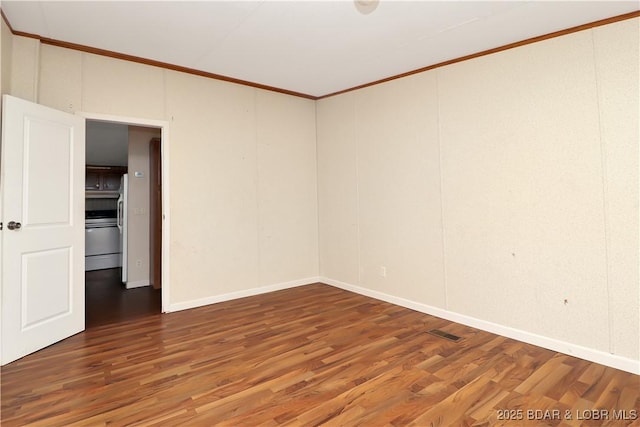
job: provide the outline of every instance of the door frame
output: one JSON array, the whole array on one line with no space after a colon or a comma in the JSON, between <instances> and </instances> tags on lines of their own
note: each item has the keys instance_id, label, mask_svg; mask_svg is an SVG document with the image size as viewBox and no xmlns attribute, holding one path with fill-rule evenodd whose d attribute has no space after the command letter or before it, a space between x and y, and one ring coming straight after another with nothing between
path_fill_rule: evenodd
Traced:
<instances>
[{"instance_id":1,"label":"door frame","mask_svg":"<svg viewBox=\"0 0 640 427\"><path fill-rule=\"evenodd\" d=\"M159 128L161 131L161 145L160 149L162 177L162 218L163 218L161 243L162 247L161 258L161 278L162 282L161 293L161 298L162 312L167 314L170 310L170 250L169 246L170 238L170 216L169 159L169 121L148 119L124 116L120 116L78 111L76 114L85 118L85 120L103 121L136 126L142 126Z\"/></svg>"}]
</instances>

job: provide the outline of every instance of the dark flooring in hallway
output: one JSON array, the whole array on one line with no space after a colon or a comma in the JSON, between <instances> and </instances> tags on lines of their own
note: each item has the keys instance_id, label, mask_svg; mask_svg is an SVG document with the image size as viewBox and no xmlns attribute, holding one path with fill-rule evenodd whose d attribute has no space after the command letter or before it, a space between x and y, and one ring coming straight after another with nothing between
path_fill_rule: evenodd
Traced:
<instances>
[{"instance_id":1,"label":"dark flooring in hallway","mask_svg":"<svg viewBox=\"0 0 640 427\"><path fill-rule=\"evenodd\" d=\"M90 328L119 322L161 312L161 290L156 290L149 286L127 290L120 280L121 268L99 270L85 272L85 320L86 328Z\"/></svg>"}]
</instances>

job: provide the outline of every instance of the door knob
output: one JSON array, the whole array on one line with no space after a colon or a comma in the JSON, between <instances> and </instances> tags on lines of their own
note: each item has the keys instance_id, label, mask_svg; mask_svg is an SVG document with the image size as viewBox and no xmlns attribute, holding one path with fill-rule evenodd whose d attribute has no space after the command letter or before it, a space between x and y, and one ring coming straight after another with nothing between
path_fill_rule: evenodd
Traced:
<instances>
[{"instance_id":1,"label":"door knob","mask_svg":"<svg viewBox=\"0 0 640 427\"><path fill-rule=\"evenodd\" d=\"M7 228L10 230L19 230L21 227L21 223L19 222L11 221L7 224Z\"/></svg>"}]
</instances>

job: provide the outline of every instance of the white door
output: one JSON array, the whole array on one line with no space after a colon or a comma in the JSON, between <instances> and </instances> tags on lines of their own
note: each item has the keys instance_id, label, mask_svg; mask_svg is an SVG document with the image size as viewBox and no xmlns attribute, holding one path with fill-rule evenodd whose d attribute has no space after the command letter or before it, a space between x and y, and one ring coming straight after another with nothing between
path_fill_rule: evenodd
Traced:
<instances>
[{"instance_id":1,"label":"white door","mask_svg":"<svg viewBox=\"0 0 640 427\"><path fill-rule=\"evenodd\" d=\"M2 138L0 186L0 220L3 224L1 234L2 249L1 256L1 364L5 364L84 330L84 193L85 119L13 97L4 94L2 101Z\"/></svg>"}]
</instances>

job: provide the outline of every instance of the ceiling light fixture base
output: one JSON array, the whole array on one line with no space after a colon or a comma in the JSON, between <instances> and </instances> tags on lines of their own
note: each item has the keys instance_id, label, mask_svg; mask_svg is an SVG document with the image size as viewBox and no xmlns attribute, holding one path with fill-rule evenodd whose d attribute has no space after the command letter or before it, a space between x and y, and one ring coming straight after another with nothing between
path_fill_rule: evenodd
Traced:
<instances>
[{"instance_id":1,"label":"ceiling light fixture base","mask_svg":"<svg viewBox=\"0 0 640 427\"><path fill-rule=\"evenodd\" d=\"M354 4L357 10L362 14L366 15L371 13L377 8L379 4L379 0L354 0Z\"/></svg>"}]
</instances>

